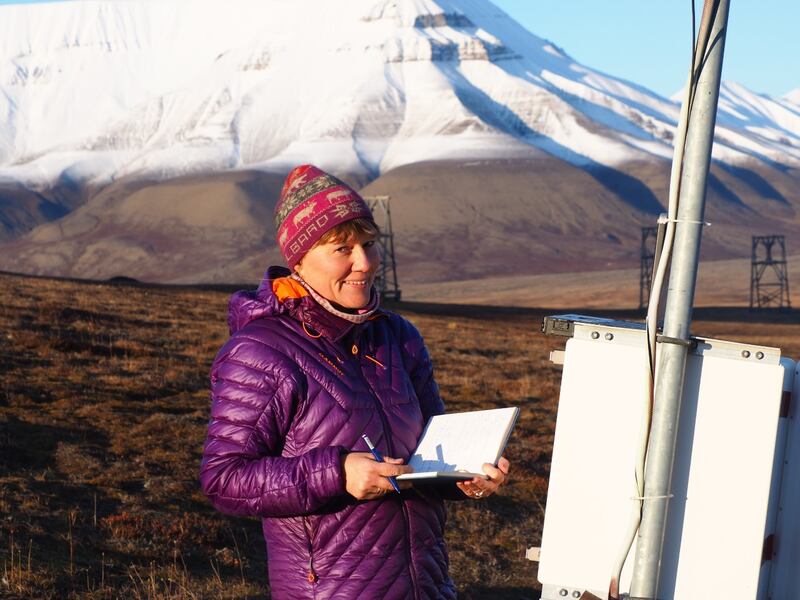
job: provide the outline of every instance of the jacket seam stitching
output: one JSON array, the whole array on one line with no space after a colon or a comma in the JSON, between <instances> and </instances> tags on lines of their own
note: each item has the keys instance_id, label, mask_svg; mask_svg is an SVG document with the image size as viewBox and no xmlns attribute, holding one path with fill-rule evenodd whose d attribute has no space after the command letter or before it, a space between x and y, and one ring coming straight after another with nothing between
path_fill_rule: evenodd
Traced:
<instances>
[{"instance_id":1,"label":"jacket seam stitching","mask_svg":"<svg viewBox=\"0 0 800 600\"><path fill-rule=\"evenodd\" d=\"M264 494L269 493L282 491L288 489L300 487L297 485L288 485L281 487L272 488L262 491L260 494L252 496L226 496L219 494L215 495L218 499L229 500L243 501L257 499L263 497ZM329 465L323 468L308 473L311 476L330 470L331 466ZM274 458L282 458L280 457L271 457Z\"/></svg>"},{"instance_id":2,"label":"jacket seam stitching","mask_svg":"<svg viewBox=\"0 0 800 600\"><path fill-rule=\"evenodd\" d=\"M244 450L248 448L253 437L259 429L259 425L265 418L267 411L275 401L283 385L279 385L275 390L271 398L264 406L258 418L254 423L250 432L242 445L242 449Z\"/></svg>"},{"instance_id":3,"label":"jacket seam stitching","mask_svg":"<svg viewBox=\"0 0 800 600\"><path fill-rule=\"evenodd\" d=\"M230 364L245 367L256 371L260 371L259 367L246 361L235 358L229 355L224 359L223 364ZM288 363L294 362L290 357L271 346L264 344L265 347L272 350ZM291 371L292 369L287 365L285 369Z\"/></svg>"}]
</instances>

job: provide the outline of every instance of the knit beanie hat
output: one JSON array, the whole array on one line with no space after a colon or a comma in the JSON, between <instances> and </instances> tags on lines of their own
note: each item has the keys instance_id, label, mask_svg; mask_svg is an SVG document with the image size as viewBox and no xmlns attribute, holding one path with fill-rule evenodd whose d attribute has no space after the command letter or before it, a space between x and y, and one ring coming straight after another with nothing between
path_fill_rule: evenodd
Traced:
<instances>
[{"instance_id":1,"label":"knit beanie hat","mask_svg":"<svg viewBox=\"0 0 800 600\"><path fill-rule=\"evenodd\" d=\"M373 219L371 212L365 201L355 191L335 177L312 165L302 165L292 170L287 177L275 209L274 220L279 247L289 267L293 269L306 253L325 233L344 222L359 218Z\"/></svg>"}]
</instances>

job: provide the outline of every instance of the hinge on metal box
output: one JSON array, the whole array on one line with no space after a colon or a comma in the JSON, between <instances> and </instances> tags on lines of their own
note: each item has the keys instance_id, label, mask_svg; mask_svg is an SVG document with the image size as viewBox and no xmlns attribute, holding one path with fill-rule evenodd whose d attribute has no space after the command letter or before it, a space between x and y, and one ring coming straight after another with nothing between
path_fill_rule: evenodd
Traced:
<instances>
[{"instance_id":1,"label":"hinge on metal box","mask_svg":"<svg viewBox=\"0 0 800 600\"><path fill-rule=\"evenodd\" d=\"M780 415L781 418L788 418L790 414L792 395L791 391L784 391L781 398Z\"/></svg>"},{"instance_id":2,"label":"hinge on metal box","mask_svg":"<svg viewBox=\"0 0 800 600\"><path fill-rule=\"evenodd\" d=\"M765 538L763 546L762 555L762 563L768 561L772 560L775 554L775 534L770 534Z\"/></svg>"},{"instance_id":3,"label":"hinge on metal box","mask_svg":"<svg viewBox=\"0 0 800 600\"><path fill-rule=\"evenodd\" d=\"M574 334L574 322L568 319L548 316L543 319L541 330L545 335L558 335L568 337L572 337Z\"/></svg>"}]
</instances>

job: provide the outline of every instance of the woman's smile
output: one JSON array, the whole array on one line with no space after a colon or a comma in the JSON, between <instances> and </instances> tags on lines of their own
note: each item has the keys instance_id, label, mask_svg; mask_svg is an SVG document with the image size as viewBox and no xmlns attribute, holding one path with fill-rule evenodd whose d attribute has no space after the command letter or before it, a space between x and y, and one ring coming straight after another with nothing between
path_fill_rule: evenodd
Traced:
<instances>
[{"instance_id":1,"label":"woman's smile","mask_svg":"<svg viewBox=\"0 0 800 600\"><path fill-rule=\"evenodd\" d=\"M360 309L369 304L372 284L380 262L380 253L376 243L375 235L366 233L357 234L346 240L336 240L314 246L296 266L296 271L311 288L328 300L346 309Z\"/></svg>"}]
</instances>

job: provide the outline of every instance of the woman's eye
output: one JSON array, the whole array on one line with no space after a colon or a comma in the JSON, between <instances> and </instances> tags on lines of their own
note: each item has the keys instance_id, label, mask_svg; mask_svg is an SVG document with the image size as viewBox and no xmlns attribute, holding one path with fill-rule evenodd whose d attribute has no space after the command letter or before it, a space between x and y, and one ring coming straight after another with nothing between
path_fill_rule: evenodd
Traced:
<instances>
[{"instance_id":1,"label":"woman's eye","mask_svg":"<svg viewBox=\"0 0 800 600\"><path fill-rule=\"evenodd\" d=\"M335 252L338 253L345 253L349 252L350 249L349 246L343 246L336 248Z\"/></svg>"},{"instance_id":2,"label":"woman's eye","mask_svg":"<svg viewBox=\"0 0 800 600\"><path fill-rule=\"evenodd\" d=\"M375 245L375 240L371 240L366 242L362 245L366 248L369 248Z\"/></svg>"}]
</instances>

